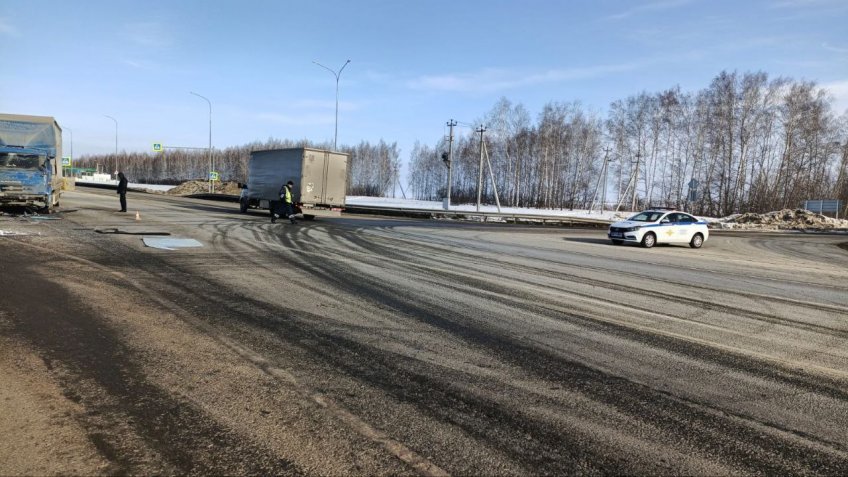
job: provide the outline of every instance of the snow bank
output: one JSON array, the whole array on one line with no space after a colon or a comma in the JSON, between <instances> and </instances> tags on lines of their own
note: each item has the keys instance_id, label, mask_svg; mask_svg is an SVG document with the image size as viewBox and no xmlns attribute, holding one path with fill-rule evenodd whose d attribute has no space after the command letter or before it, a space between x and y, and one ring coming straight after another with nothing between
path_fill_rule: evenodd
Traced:
<instances>
[{"instance_id":1,"label":"snow bank","mask_svg":"<svg viewBox=\"0 0 848 477\"><path fill-rule=\"evenodd\" d=\"M719 219L715 224L722 229L753 230L821 230L848 229L848 220L836 219L803 209L783 209L783 210L764 213L750 213L736 214Z\"/></svg>"}]
</instances>

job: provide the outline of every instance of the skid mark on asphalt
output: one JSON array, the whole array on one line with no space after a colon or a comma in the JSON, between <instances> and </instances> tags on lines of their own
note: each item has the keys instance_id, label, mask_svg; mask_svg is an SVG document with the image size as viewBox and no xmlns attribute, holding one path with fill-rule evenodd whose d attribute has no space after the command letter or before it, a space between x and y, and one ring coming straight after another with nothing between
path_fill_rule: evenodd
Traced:
<instances>
[{"instance_id":1,"label":"skid mark on asphalt","mask_svg":"<svg viewBox=\"0 0 848 477\"><path fill-rule=\"evenodd\" d=\"M205 323L190 317L194 315L178 305L162 298L143 284L121 272L109 269L89 260L75 257L67 257L95 268L128 284L164 308L176 311L194 326L224 345L246 360L250 362L267 374L292 385L302 394L363 436L379 444L396 457L409 465L422 475L429 477L440 477L450 475L435 464L424 458L383 432L376 429L328 397L313 391L300 384L295 377L283 369L272 366L261 355L247 349L219 333Z\"/></svg>"},{"instance_id":2,"label":"skid mark on asphalt","mask_svg":"<svg viewBox=\"0 0 848 477\"><path fill-rule=\"evenodd\" d=\"M389 452L415 469L421 475L429 477L440 477L450 475L430 461L411 450L400 442L393 439L385 433L374 428L327 396L309 389L298 381L295 376L283 369L273 366L261 355L254 352L217 333L216 339L225 346L269 375L277 379L288 383L296 388L299 392L343 422L363 436L381 445Z\"/></svg>"},{"instance_id":3,"label":"skid mark on asphalt","mask_svg":"<svg viewBox=\"0 0 848 477\"><path fill-rule=\"evenodd\" d=\"M625 327L707 347L713 347L719 350L754 359L787 369L794 369L802 365L806 371L837 379L848 379L848 371L821 366L811 363L801 363L766 354L740 348L660 329L654 326L648 326L627 322L598 313L592 313L592 319L604 323ZM655 320L659 322L676 322L718 332L728 332L725 328L708 323L699 322L646 309L639 309L632 304L624 305L614 303L571 290L570 296L587 304L587 310L592 309L591 305L597 309L614 308L617 312L615 316L631 316L637 310L644 320ZM370 264L374 267L384 266L387 261L412 269L467 279L468 269L462 274L446 271L443 266L435 265L411 264L398 258L389 258L381 253L380 258L381 264ZM477 293L482 299L490 299L494 298L514 304L531 305L538 305L538 297L523 299L515 298L514 293L506 294L482 289L481 283L477 283L475 287L465 291ZM841 336L848 335L846 331L771 317L768 320L774 323L790 325L833 333ZM367 265L360 258L374 256L363 251L334 256L336 262L360 265ZM809 306L830 311L848 312L848 308L809 303L796 300L782 299L786 303ZM314 252L298 249L298 254L327 258L328 251ZM258 241L268 246L291 250L288 246L260 238ZM727 306L711 304L714 308L723 308L730 312L741 312L741 310ZM621 289L625 288L592 279L597 284ZM755 318L765 318L765 314L747 313ZM557 312L567 312L566 309L559 307ZM665 295L653 290L654 295ZM777 299L760 295L761 298ZM682 298L674 301L686 302ZM559 294L563 290L553 290ZM675 298L669 294L666 298ZM702 300L704 305L710 304Z\"/></svg>"},{"instance_id":4,"label":"skid mark on asphalt","mask_svg":"<svg viewBox=\"0 0 848 477\"><path fill-rule=\"evenodd\" d=\"M299 475L303 473L291 463L268 453L266 449L258 447L187 400L169 393L148 380L143 369L115 331L94 312L65 291L29 268L48 260L56 251L29 260L5 261L7 273L0 274L0 289L15 288L7 281L19 276L27 276L29 285L21 288L5 302L13 312L16 333L34 344L63 387L67 398L78 402L88 410L81 422L94 446L115 466L109 473L149 474L168 473L197 474L230 474L234 473ZM78 259L82 264L87 262L106 277L110 277L109 271L84 259ZM111 273L111 277L120 277L121 273Z\"/></svg>"}]
</instances>

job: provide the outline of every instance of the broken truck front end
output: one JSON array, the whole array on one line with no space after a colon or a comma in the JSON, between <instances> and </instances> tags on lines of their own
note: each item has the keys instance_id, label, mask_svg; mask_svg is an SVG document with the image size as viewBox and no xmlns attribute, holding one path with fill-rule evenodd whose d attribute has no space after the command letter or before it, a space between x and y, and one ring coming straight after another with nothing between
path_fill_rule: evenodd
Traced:
<instances>
[{"instance_id":1,"label":"broken truck front end","mask_svg":"<svg viewBox=\"0 0 848 477\"><path fill-rule=\"evenodd\" d=\"M45 151L38 149L0 146L0 206L17 206L32 207L42 211L48 211L55 202L54 196L52 171L54 167L52 160Z\"/></svg>"}]
</instances>

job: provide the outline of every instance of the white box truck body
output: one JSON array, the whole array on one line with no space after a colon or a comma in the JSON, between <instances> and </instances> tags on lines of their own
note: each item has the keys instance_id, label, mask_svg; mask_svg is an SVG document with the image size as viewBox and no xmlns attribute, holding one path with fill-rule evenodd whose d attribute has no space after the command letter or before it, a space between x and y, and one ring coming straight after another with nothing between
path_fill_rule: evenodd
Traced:
<instances>
[{"instance_id":1,"label":"white box truck body","mask_svg":"<svg viewBox=\"0 0 848 477\"><path fill-rule=\"evenodd\" d=\"M280 200L281 189L290 180L294 183L293 196L296 210L308 219L318 216L338 216L345 207L349 155L345 153L309 148L288 148L282 149L255 151L251 153L248 168L248 182L242 190L240 200L241 211L245 212L250 208L269 209Z\"/></svg>"}]
</instances>

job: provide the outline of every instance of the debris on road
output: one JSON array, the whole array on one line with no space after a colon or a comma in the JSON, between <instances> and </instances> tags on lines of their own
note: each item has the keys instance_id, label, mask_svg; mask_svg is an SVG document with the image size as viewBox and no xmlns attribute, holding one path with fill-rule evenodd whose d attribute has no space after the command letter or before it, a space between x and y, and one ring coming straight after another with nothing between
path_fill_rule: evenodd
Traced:
<instances>
[{"instance_id":1,"label":"debris on road","mask_svg":"<svg viewBox=\"0 0 848 477\"><path fill-rule=\"evenodd\" d=\"M33 233L29 232L7 231L9 230L0 230L0 236L24 236L37 235L41 235L40 232Z\"/></svg>"},{"instance_id":2,"label":"debris on road","mask_svg":"<svg viewBox=\"0 0 848 477\"><path fill-rule=\"evenodd\" d=\"M166 238L144 237L142 240L146 246L153 248L157 248L165 250L175 250L181 248L187 248L202 247L203 245L198 241L194 239L176 238Z\"/></svg>"},{"instance_id":3,"label":"debris on road","mask_svg":"<svg viewBox=\"0 0 848 477\"><path fill-rule=\"evenodd\" d=\"M103 229L94 229L95 233L108 234L115 234L138 235L164 236L168 236L171 234L168 232L161 232L139 231L129 231L123 230L116 228L105 228Z\"/></svg>"}]
</instances>

